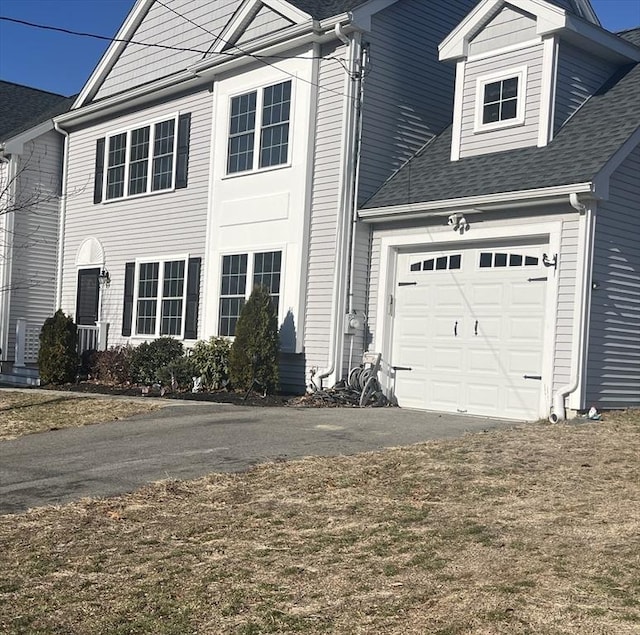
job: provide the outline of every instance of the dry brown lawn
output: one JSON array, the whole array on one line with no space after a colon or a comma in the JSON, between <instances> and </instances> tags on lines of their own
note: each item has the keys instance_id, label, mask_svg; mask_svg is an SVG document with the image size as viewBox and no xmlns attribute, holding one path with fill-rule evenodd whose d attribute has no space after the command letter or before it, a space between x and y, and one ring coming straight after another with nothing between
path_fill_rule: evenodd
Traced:
<instances>
[{"instance_id":1,"label":"dry brown lawn","mask_svg":"<svg viewBox=\"0 0 640 635\"><path fill-rule=\"evenodd\" d=\"M0 389L0 441L11 439L27 434L80 426L102 422L110 422L159 409L157 404L130 400L90 398L56 393L25 392Z\"/></svg>"},{"instance_id":2,"label":"dry brown lawn","mask_svg":"<svg viewBox=\"0 0 640 635\"><path fill-rule=\"evenodd\" d=\"M81 635L150 633L155 635L295 633L431 635L496 634L628 635L640 633L640 411L607 415L602 422L553 425L542 423L395 450L340 458L317 458L265 465L238 475L213 475L192 482L161 482L129 495L0 517L0 633Z\"/></svg>"}]
</instances>

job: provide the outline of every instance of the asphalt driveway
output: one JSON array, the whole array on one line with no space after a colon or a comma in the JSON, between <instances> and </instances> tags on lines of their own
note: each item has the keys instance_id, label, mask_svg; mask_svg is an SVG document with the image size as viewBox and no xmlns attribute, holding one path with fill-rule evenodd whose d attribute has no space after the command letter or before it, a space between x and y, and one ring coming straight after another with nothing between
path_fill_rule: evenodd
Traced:
<instances>
[{"instance_id":1,"label":"asphalt driveway","mask_svg":"<svg viewBox=\"0 0 640 635\"><path fill-rule=\"evenodd\" d=\"M0 513L17 513L32 507L62 503L88 496L107 496L131 491L145 484L159 480L195 478L211 472L231 472L245 470L261 462L290 459L313 455L324 456L351 454L410 444L514 425L509 422L470 417L387 408L377 409L250 408L207 403L172 402L169 406L159 411L126 420L25 436L14 440L0 442Z\"/></svg>"}]
</instances>

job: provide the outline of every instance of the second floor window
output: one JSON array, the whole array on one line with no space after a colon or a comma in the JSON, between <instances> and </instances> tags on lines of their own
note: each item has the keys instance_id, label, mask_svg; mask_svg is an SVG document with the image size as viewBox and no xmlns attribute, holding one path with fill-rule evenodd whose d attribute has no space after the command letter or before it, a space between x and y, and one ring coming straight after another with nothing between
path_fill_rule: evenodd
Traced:
<instances>
[{"instance_id":1,"label":"second floor window","mask_svg":"<svg viewBox=\"0 0 640 635\"><path fill-rule=\"evenodd\" d=\"M497 130L525 124L525 118L527 83L527 66L507 69L501 72L477 78L476 93L476 106L474 132L478 133Z\"/></svg>"},{"instance_id":2,"label":"second floor window","mask_svg":"<svg viewBox=\"0 0 640 635\"><path fill-rule=\"evenodd\" d=\"M164 192L187 187L190 129L191 117L190 113L184 113L179 116L141 126L97 139L94 190L94 203L109 201L156 192Z\"/></svg>"},{"instance_id":3,"label":"second floor window","mask_svg":"<svg viewBox=\"0 0 640 635\"><path fill-rule=\"evenodd\" d=\"M231 174L286 164L289 158L289 131L292 81L287 81L231 98L230 121L228 145L227 173ZM259 147L256 153L256 139L259 139Z\"/></svg>"},{"instance_id":4,"label":"second floor window","mask_svg":"<svg viewBox=\"0 0 640 635\"><path fill-rule=\"evenodd\" d=\"M518 77L512 77L500 81L488 83L484 85L483 116L482 123L485 124L515 119L517 115L518 91Z\"/></svg>"}]
</instances>

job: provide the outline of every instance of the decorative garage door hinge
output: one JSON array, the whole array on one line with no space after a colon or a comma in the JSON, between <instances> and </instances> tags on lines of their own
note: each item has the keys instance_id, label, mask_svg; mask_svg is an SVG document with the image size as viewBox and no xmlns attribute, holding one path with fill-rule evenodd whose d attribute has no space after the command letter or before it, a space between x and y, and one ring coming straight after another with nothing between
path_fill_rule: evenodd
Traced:
<instances>
[{"instance_id":1,"label":"decorative garage door hinge","mask_svg":"<svg viewBox=\"0 0 640 635\"><path fill-rule=\"evenodd\" d=\"M547 281L548 279L546 276L544 277L528 278L527 281L530 282Z\"/></svg>"},{"instance_id":2,"label":"decorative garage door hinge","mask_svg":"<svg viewBox=\"0 0 640 635\"><path fill-rule=\"evenodd\" d=\"M407 286L416 286L417 284L417 282L413 281L415 282L400 282L399 281L398 286L402 287Z\"/></svg>"}]
</instances>

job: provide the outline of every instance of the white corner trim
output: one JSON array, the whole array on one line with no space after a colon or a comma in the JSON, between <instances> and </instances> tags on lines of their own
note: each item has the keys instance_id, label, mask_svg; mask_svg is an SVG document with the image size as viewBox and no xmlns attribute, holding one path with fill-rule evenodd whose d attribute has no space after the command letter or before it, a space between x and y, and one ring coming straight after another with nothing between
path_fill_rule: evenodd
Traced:
<instances>
[{"instance_id":1,"label":"white corner trim","mask_svg":"<svg viewBox=\"0 0 640 635\"><path fill-rule=\"evenodd\" d=\"M541 88L539 126L537 147L544 147L550 142L553 137L556 86L557 64L558 42L556 37L551 36L543 39L542 83Z\"/></svg>"},{"instance_id":2,"label":"white corner trim","mask_svg":"<svg viewBox=\"0 0 640 635\"><path fill-rule=\"evenodd\" d=\"M125 21L115 36L115 40L110 45L70 109L73 110L81 107L95 94L105 79L115 63L127 45L127 41L119 41L131 39L149 9L155 0L137 0L137 4L133 8L128 15Z\"/></svg>"},{"instance_id":3,"label":"white corner trim","mask_svg":"<svg viewBox=\"0 0 640 635\"><path fill-rule=\"evenodd\" d=\"M466 62L463 60L457 61L456 70L453 117L452 130L451 161L456 161L460 159L462 127L462 120L464 97L464 87L466 72Z\"/></svg>"},{"instance_id":4,"label":"white corner trim","mask_svg":"<svg viewBox=\"0 0 640 635\"><path fill-rule=\"evenodd\" d=\"M594 191L600 199L609 199L609 188L610 178L620 165L624 162L631 152L637 148L640 144L640 125L634 132L619 148L597 174L594 179Z\"/></svg>"},{"instance_id":5,"label":"white corner trim","mask_svg":"<svg viewBox=\"0 0 640 635\"><path fill-rule=\"evenodd\" d=\"M476 81L476 100L475 104L474 133L480 133L524 125L525 121L527 90L527 66L525 65L478 77ZM514 78L518 78L518 89L516 109L516 117L486 124L482 123L484 106L484 88L487 84Z\"/></svg>"}]
</instances>

